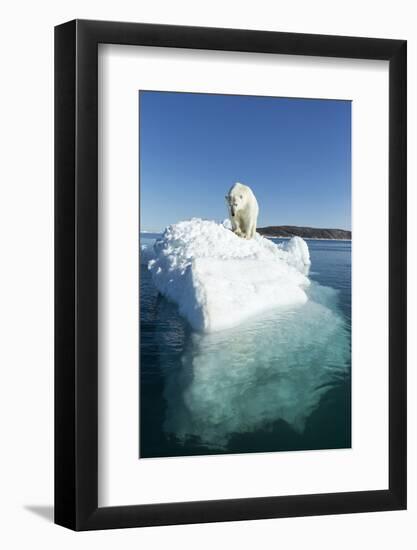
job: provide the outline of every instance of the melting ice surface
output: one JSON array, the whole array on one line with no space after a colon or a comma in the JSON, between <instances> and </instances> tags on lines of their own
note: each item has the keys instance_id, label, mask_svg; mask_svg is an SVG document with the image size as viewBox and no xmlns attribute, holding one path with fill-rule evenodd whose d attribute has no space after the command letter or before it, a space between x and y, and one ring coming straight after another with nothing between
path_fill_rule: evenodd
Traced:
<instances>
[{"instance_id":1,"label":"melting ice surface","mask_svg":"<svg viewBox=\"0 0 417 550\"><path fill-rule=\"evenodd\" d=\"M192 220L195 235L184 243L185 226L168 230L158 242L154 253L151 239L142 247L141 302L141 456L178 456L194 454L350 447L350 322L348 314L350 281L350 248L340 243L309 243L313 251L310 281L306 275L310 264L307 245L300 239L291 240L283 246L259 237L253 241L243 241L218 224ZM222 315L230 317L230 309L242 299L244 289L250 297L248 309L238 316L232 316L232 326L223 324ZM222 261L231 264L226 270L224 286L214 284ZM210 306L219 302L224 288L228 289L227 306L220 311ZM199 288L190 307L183 294ZM203 293L199 285L208 278L213 286ZM237 285L238 271L244 273L245 286ZM198 228L207 236L214 229L215 237L207 243ZM258 271L247 268L256 260L263 266ZM220 252L220 241L229 245L222 259ZM339 291L317 283L324 280L337 286ZM341 310L340 287L346 300L345 312ZM286 288L285 297L275 285L276 279ZM212 271L207 264L211 254L215 259ZM261 296L262 307L255 308L256 296ZM167 266L169 275L160 275ZM145 269L150 260L151 270ZM328 263L335 257L334 266Z\"/></svg>"},{"instance_id":2,"label":"melting ice surface","mask_svg":"<svg viewBox=\"0 0 417 550\"><path fill-rule=\"evenodd\" d=\"M144 259L148 264L155 285L162 294L177 304L180 312L197 331L212 332L236 326L255 315L275 308L302 304L307 301L306 289L310 283L307 275L310 264L308 248L303 239L295 237L285 245L277 245L258 234L252 240L245 240L237 236L222 224L194 218L168 227L160 240L156 242L152 250L144 250Z\"/></svg>"}]
</instances>

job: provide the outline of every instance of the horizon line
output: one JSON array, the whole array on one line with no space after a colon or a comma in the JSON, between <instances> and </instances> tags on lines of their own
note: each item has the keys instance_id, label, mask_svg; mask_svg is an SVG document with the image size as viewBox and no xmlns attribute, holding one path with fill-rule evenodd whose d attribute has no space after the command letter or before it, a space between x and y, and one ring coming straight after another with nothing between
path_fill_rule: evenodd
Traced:
<instances>
[{"instance_id":1,"label":"horizon line","mask_svg":"<svg viewBox=\"0 0 417 550\"><path fill-rule=\"evenodd\" d=\"M336 230L341 231L352 232L352 228L347 229L342 227L322 226L303 225L291 224L280 224L278 225L263 225L257 226L257 230L260 229L264 229L272 227L290 227L307 229L322 230ZM175 222L167 225L162 229L158 230L150 229L141 229L140 227L140 232L151 233L162 233L166 227L170 225L174 225L174 223L178 223L180 222ZM221 221L217 222L218 223L224 223ZM208 220L211 221L217 221L215 220ZM179 220L182 221L187 221L185 220Z\"/></svg>"}]
</instances>

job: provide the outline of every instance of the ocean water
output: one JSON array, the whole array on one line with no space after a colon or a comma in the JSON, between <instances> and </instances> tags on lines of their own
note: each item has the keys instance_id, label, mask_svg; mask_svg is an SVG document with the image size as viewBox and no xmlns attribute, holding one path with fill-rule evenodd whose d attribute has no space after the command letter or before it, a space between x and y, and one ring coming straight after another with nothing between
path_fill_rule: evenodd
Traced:
<instances>
[{"instance_id":1,"label":"ocean water","mask_svg":"<svg viewBox=\"0 0 417 550\"><path fill-rule=\"evenodd\" d=\"M351 241L308 240L311 259L309 301L304 305L266 313L234 328L211 334L199 334L192 331L175 306L158 293L145 266L140 267L140 458L215 454L349 448L351 444ZM141 244L153 243L157 235L141 234Z\"/></svg>"}]
</instances>

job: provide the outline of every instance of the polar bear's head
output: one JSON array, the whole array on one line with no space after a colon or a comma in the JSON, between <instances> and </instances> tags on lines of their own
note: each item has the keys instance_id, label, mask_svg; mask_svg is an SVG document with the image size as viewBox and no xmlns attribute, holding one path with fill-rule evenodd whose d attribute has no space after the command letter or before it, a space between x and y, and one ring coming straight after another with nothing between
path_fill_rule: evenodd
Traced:
<instances>
[{"instance_id":1,"label":"polar bear's head","mask_svg":"<svg viewBox=\"0 0 417 550\"><path fill-rule=\"evenodd\" d=\"M231 187L228 193L225 197L232 217L234 217L237 211L244 209L247 203L248 199L248 187L238 182Z\"/></svg>"}]
</instances>

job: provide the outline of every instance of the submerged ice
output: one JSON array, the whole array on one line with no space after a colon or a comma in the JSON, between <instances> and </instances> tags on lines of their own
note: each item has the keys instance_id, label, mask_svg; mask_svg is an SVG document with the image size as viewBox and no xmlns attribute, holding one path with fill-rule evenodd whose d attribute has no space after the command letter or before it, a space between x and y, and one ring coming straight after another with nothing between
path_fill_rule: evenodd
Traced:
<instances>
[{"instance_id":1,"label":"submerged ice","mask_svg":"<svg viewBox=\"0 0 417 550\"><path fill-rule=\"evenodd\" d=\"M145 246L141 249L141 262L147 263L154 283L159 292L178 306L180 314L187 319L192 328L200 332L213 332L236 326L266 311L285 308L306 303L309 284L308 273L310 262L308 247L303 239L295 237L283 245L278 245L258 234L253 239L247 240L238 237L223 224L198 219L176 223L166 228L161 238L157 240L152 249Z\"/></svg>"},{"instance_id":2,"label":"submerged ice","mask_svg":"<svg viewBox=\"0 0 417 550\"><path fill-rule=\"evenodd\" d=\"M233 438L250 436L261 430L266 431L273 430L277 422L283 423L296 434L303 434L312 415L320 406L322 400L332 388L337 388L349 374L350 344L348 327L337 306L338 291L312 283L308 290L309 299L303 306L269 311L230 330L205 334L187 330L186 323L181 321L172 304L159 300L157 307L157 319L170 319L170 331L161 329L156 338L160 368L164 378L165 433L180 442L196 441L210 449L226 449ZM177 364L173 359L176 353L180 354Z\"/></svg>"}]
</instances>

